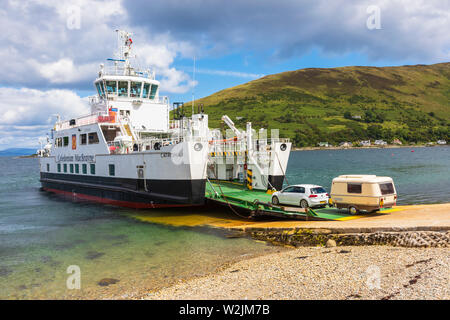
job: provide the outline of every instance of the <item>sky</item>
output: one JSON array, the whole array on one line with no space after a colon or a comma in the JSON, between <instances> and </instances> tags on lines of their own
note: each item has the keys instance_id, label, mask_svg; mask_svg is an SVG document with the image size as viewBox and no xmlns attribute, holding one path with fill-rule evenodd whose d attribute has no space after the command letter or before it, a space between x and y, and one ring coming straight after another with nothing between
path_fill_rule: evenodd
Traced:
<instances>
[{"instance_id":1,"label":"sky","mask_svg":"<svg viewBox=\"0 0 450 320\"><path fill-rule=\"evenodd\" d=\"M304 68L317 67L323 68L356 65L385 66L413 64L430 64L450 61L450 0L224 0L27 0L0 0L0 146L0 150L13 147L37 147L39 139L44 139L54 123L58 114L67 119L89 113L88 96L95 94L92 83L98 72L100 64L113 57L116 49L116 28L132 32L133 47L138 65L152 67L160 83L160 95L168 96L171 101L188 101L206 96L223 89L241 84L269 74ZM195 57L195 77L192 71Z\"/></svg>"}]
</instances>

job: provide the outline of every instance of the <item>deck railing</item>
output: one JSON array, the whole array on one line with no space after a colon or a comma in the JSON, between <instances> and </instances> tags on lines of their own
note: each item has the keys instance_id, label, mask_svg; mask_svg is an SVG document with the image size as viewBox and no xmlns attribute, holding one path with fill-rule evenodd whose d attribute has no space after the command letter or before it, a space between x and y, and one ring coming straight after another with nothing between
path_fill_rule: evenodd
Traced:
<instances>
[{"instance_id":1,"label":"deck railing","mask_svg":"<svg viewBox=\"0 0 450 320\"><path fill-rule=\"evenodd\" d=\"M86 115L84 116L68 120L57 122L55 125L55 130L58 131L68 129L79 126L88 125L98 123L116 123L116 116L103 113L96 113L94 114Z\"/></svg>"}]
</instances>

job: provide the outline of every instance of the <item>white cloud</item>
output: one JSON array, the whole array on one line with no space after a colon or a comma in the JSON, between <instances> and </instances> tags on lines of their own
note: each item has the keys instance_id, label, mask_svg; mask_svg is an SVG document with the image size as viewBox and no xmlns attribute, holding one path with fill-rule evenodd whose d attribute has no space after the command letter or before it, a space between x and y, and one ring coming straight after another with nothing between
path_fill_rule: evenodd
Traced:
<instances>
[{"instance_id":1,"label":"white cloud","mask_svg":"<svg viewBox=\"0 0 450 320\"><path fill-rule=\"evenodd\" d=\"M26 146L36 146L39 138L45 136L53 126L56 119L55 115L58 114L65 118L75 117L89 113L89 107L86 99L80 97L75 93L69 90L63 90L57 89L45 91L25 88L18 89L10 88L0 88L0 148L4 145L17 147Z\"/></svg>"},{"instance_id":2,"label":"white cloud","mask_svg":"<svg viewBox=\"0 0 450 320\"><path fill-rule=\"evenodd\" d=\"M0 34L0 70L2 78L2 84L15 87L48 88L93 89L92 83L99 69L99 64L105 62L106 58L112 57L117 44L114 30L118 28L127 29L133 32L134 47L140 61L154 68L157 72L157 77L162 76L161 82L169 86L161 88L166 92L186 92L192 85L190 77L172 66L175 57L189 55L193 48L184 41L175 41L167 34L152 34L138 27L128 28L128 12L123 8L121 0L104 1L100 0L44 0L19 1L7 0L0 7L0 30L9 30ZM79 28L67 28L68 21L72 18L74 7L80 9Z\"/></svg>"}]
</instances>

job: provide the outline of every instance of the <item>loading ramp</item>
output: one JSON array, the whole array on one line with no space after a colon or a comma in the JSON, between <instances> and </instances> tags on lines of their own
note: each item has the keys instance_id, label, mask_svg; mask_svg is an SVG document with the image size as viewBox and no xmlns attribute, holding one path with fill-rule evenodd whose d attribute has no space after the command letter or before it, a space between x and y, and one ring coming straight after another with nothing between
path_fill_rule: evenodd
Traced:
<instances>
[{"instance_id":1,"label":"loading ramp","mask_svg":"<svg viewBox=\"0 0 450 320\"><path fill-rule=\"evenodd\" d=\"M303 220L345 220L351 216L346 211L333 208L321 208L315 209L309 208L305 209L297 207L284 206L280 205L273 205L271 202L271 194L258 190L249 190L244 184L237 182L209 180L206 185L205 197L208 202L230 207L233 211L239 214L244 214L248 217L252 218L263 217L274 217L286 219Z\"/></svg>"}]
</instances>

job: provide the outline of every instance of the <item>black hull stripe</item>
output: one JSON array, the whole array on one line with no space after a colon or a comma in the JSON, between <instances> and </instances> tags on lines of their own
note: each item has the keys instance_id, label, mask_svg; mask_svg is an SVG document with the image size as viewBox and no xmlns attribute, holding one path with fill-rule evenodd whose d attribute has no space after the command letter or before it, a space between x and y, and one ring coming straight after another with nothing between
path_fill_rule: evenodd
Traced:
<instances>
[{"instance_id":1,"label":"black hull stripe","mask_svg":"<svg viewBox=\"0 0 450 320\"><path fill-rule=\"evenodd\" d=\"M140 179L127 179L126 183L121 185L124 179L118 178L113 178L107 177L102 184L99 176L95 177L97 183L93 183L92 179L86 179L92 181L80 181L79 176L66 174L62 175L41 173L41 184L44 189L51 189L60 190L66 192L79 193L91 196L110 199L119 201L138 202L161 204L203 204L204 202L206 180L146 180L147 190L145 191L144 181Z\"/></svg>"}]
</instances>

